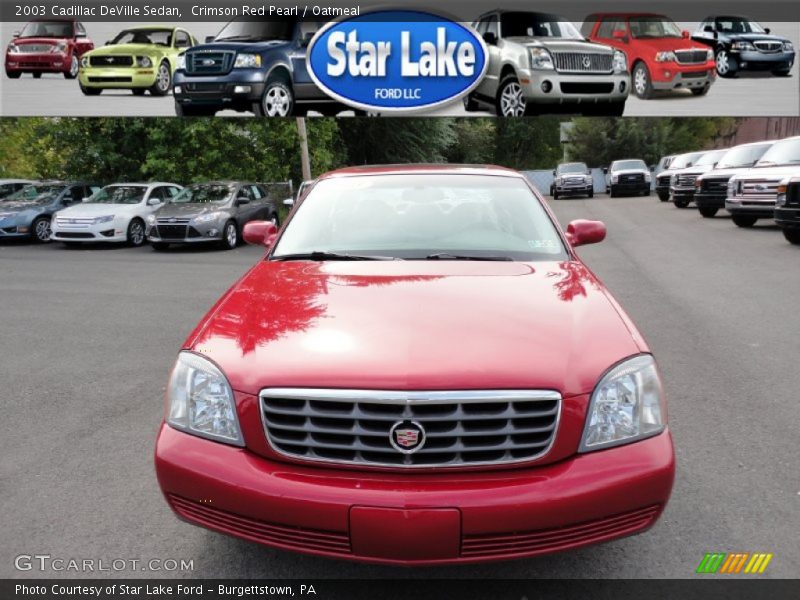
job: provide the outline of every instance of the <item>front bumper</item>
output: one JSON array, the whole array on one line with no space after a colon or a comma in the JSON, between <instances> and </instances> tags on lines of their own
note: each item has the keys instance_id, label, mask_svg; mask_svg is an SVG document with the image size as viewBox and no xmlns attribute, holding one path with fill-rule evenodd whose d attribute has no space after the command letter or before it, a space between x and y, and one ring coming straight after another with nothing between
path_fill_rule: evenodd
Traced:
<instances>
[{"instance_id":1,"label":"front bumper","mask_svg":"<svg viewBox=\"0 0 800 600\"><path fill-rule=\"evenodd\" d=\"M660 66L655 67L652 71L652 85L655 90L690 89L701 89L712 85L716 78L716 70L714 62L693 67L688 67L674 63L664 63Z\"/></svg>"},{"instance_id":2,"label":"front bumper","mask_svg":"<svg viewBox=\"0 0 800 600\"><path fill-rule=\"evenodd\" d=\"M71 65L71 57L60 53L20 53L14 54L6 53L5 66L6 71L14 73L15 72L29 73L38 72L52 72L56 73L69 72Z\"/></svg>"},{"instance_id":3,"label":"front bumper","mask_svg":"<svg viewBox=\"0 0 800 600\"><path fill-rule=\"evenodd\" d=\"M760 200L756 201L745 198L736 198L732 199L728 198L725 202L725 208L730 214L737 215L737 214L754 216L760 218L773 218L776 206L775 200L769 201Z\"/></svg>"},{"instance_id":4,"label":"front bumper","mask_svg":"<svg viewBox=\"0 0 800 600\"><path fill-rule=\"evenodd\" d=\"M160 487L173 510L184 520L226 534L283 549L357 561L404 565L480 562L525 557L576 548L642 532L652 526L668 501L674 478L674 454L669 431L640 442L572 457L554 464L511 470L457 473L433 470L429 473L366 472L274 462L246 450L202 439L162 425L156 445L155 465Z\"/></svg>"},{"instance_id":5,"label":"front bumper","mask_svg":"<svg viewBox=\"0 0 800 600\"><path fill-rule=\"evenodd\" d=\"M800 229L800 207L787 207L776 207L774 213L774 218L777 225L784 229Z\"/></svg>"},{"instance_id":6,"label":"front bumper","mask_svg":"<svg viewBox=\"0 0 800 600\"><path fill-rule=\"evenodd\" d=\"M81 85L86 88L112 89L116 88L121 89L148 88L154 86L156 79L156 68L136 68L132 67L122 68L111 68L81 67L79 74L79 80Z\"/></svg>"},{"instance_id":7,"label":"front bumper","mask_svg":"<svg viewBox=\"0 0 800 600\"><path fill-rule=\"evenodd\" d=\"M695 203L698 208L713 208L720 209L725 208L725 203L727 196L726 194L702 192L695 192L694 199Z\"/></svg>"},{"instance_id":8,"label":"front bumper","mask_svg":"<svg viewBox=\"0 0 800 600\"><path fill-rule=\"evenodd\" d=\"M73 225L65 224L59 224L55 218L51 226L52 230L51 240L65 242L127 242L127 227L123 227L114 221L103 223L87 225L77 224Z\"/></svg>"},{"instance_id":9,"label":"front bumper","mask_svg":"<svg viewBox=\"0 0 800 600\"><path fill-rule=\"evenodd\" d=\"M580 195L593 193L593 183L588 184L572 185L568 184L554 185L553 190L557 193L563 195Z\"/></svg>"},{"instance_id":10,"label":"front bumper","mask_svg":"<svg viewBox=\"0 0 800 600\"><path fill-rule=\"evenodd\" d=\"M633 194L647 192L651 191L651 183L646 181L639 183L611 183L609 186L610 191L615 194L627 194L625 193Z\"/></svg>"},{"instance_id":11,"label":"front bumper","mask_svg":"<svg viewBox=\"0 0 800 600\"><path fill-rule=\"evenodd\" d=\"M259 69L233 69L229 74L210 76L188 76L182 69L175 72L173 82L173 94L175 101L183 105L214 106L222 108L231 108L235 110L249 110L253 103L260 102L264 92L265 84L265 73Z\"/></svg>"},{"instance_id":12,"label":"front bumper","mask_svg":"<svg viewBox=\"0 0 800 600\"><path fill-rule=\"evenodd\" d=\"M684 187L670 186L669 191L671 198L675 199L693 201L695 194L695 186L688 187Z\"/></svg>"},{"instance_id":13,"label":"front bumper","mask_svg":"<svg viewBox=\"0 0 800 600\"><path fill-rule=\"evenodd\" d=\"M518 79L523 89L523 93L528 101L539 104L604 104L625 102L630 91L630 73L614 74L566 74L553 71L518 70ZM549 87L549 92L544 91L543 87Z\"/></svg>"},{"instance_id":14,"label":"front bumper","mask_svg":"<svg viewBox=\"0 0 800 600\"><path fill-rule=\"evenodd\" d=\"M201 243L221 240L223 236L223 232L224 220L222 223L214 222L202 224L165 224L147 225L146 234L148 241L158 243L184 244Z\"/></svg>"},{"instance_id":15,"label":"front bumper","mask_svg":"<svg viewBox=\"0 0 800 600\"><path fill-rule=\"evenodd\" d=\"M737 59L739 69L756 71L765 70L773 70L778 71L791 69L794 63L795 55L794 51L770 53L755 51L747 51L741 52L731 51L731 55Z\"/></svg>"}]
</instances>

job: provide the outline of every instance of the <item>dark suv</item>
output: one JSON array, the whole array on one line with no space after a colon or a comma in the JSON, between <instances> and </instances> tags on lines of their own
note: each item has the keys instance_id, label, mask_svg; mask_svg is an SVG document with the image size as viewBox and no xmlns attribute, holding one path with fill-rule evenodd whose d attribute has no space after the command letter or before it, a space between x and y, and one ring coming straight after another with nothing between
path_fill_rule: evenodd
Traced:
<instances>
[{"instance_id":1,"label":"dark suv","mask_svg":"<svg viewBox=\"0 0 800 600\"><path fill-rule=\"evenodd\" d=\"M306 49L311 39L323 23L296 19L256 21L238 19L230 21L214 38L207 38L206 43L189 49L179 57L173 83L175 107L177 116L210 116L221 110L251 111L257 116L270 116L283 117L304 113L311 108L332 116L346 108L328 97L313 81L306 67Z\"/></svg>"},{"instance_id":2,"label":"dark suv","mask_svg":"<svg viewBox=\"0 0 800 600\"><path fill-rule=\"evenodd\" d=\"M795 52L792 42L786 38L770 34L770 29L762 27L759 23L747 17L737 16L710 16L700 23L697 30L691 35L693 40L707 44L714 49L717 73L723 77L734 77L739 70L765 70L779 76L788 76L795 60Z\"/></svg>"},{"instance_id":3,"label":"dark suv","mask_svg":"<svg viewBox=\"0 0 800 600\"><path fill-rule=\"evenodd\" d=\"M777 224L783 231L786 240L795 245L800 245L800 177L791 177L782 182L778 189L778 193L774 217Z\"/></svg>"}]
</instances>

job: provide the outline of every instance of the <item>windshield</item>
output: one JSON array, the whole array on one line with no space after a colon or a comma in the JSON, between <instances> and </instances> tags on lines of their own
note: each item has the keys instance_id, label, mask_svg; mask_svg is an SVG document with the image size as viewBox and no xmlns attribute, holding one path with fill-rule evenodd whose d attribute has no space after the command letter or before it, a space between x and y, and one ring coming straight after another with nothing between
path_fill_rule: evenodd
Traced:
<instances>
[{"instance_id":1,"label":"windshield","mask_svg":"<svg viewBox=\"0 0 800 600\"><path fill-rule=\"evenodd\" d=\"M792 138L777 142L766 152L756 164L757 167L768 166L774 166L800 164L800 138Z\"/></svg>"},{"instance_id":2,"label":"windshield","mask_svg":"<svg viewBox=\"0 0 800 600\"><path fill-rule=\"evenodd\" d=\"M736 147L731 149L722 157L717 165L717 169L730 168L750 167L754 165L772 145L771 141L770 143Z\"/></svg>"},{"instance_id":3,"label":"windshield","mask_svg":"<svg viewBox=\"0 0 800 600\"><path fill-rule=\"evenodd\" d=\"M585 39L572 23L558 16L525 12L510 12L501 14L501 37L546 37L572 39Z\"/></svg>"},{"instance_id":4,"label":"windshield","mask_svg":"<svg viewBox=\"0 0 800 600\"><path fill-rule=\"evenodd\" d=\"M727 150L718 150L703 154L692 166L712 166L716 164L727 152Z\"/></svg>"},{"instance_id":5,"label":"windshield","mask_svg":"<svg viewBox=\"0 0 800 600\"><path fill-rule=\"evenodd\" d=\"M219 33L215 39L216 42L224 41L255 42L273 40L292 40L296 20L267 20L263 21L235 20L228 23Z\"/></svg>"},{"instance_id":6,"label":"windshield","mask_svg":"<svg viewBox=\"0 0 800 600\"><path fill-rule=\"evenodd\" d=\"M563 164L558 166L557 171L558 174L571 173L584 173L588 172L588 167L583 163L571 163L567 164Z\"/></svg>"},{"instance_id":7,"label":"windshield","mask_svg":"<svg viewBox=\"0 0 800 600\"><path fill-rule=\"evenodd\" d=\"M108 186L90 197L85 203L123 204L137 204L142 201L148 187L142 186Z\"/></svg>"},{"instance_id":8,"label":"windshield","mask_svg":"<svg viewBox=\"0 0 800 600\"><path fill-rule=\"evenodd\" d=\"M633 38L640 39L665 38L682 38L682 31L670 18L659 16L652 17L639 17L630 20L630 31Z\"/></svg>"},{"instance_id":9,"label":"windshield","mask_svg":"<svg viewBox=\"0 0 800 600\"><path fill-rule=\"evenodd\" d=\"M223 203L229 199L230 195L234 193L237 185L231 184L203 184L199 185L193 185L183 189L179 194L169 200L170 203L178 204L191 203Z\"/></svg>"},{"instance_id":10,"label":"windshield","mask_svg":"<svg viewBox=\"0 0 800 600\"><path fill-rule=\"evenodd\" d=\"M32 201L37 200L41 197L52 197L58 195L66 186L62 184L34 184L28 185L4 199L11 201Z\"/></svg>"},{"instance_id":11,"label":"windshield","mask_svg":"<svg viewBox=\"0 0 800 600\"><path fill-rule=\"evenodd\" d=\"M733 34L754 33L765 33L764 29L759 23L740 17L720 17L716 19L716 25L717 31Z\"/></svg>"},{"instance_id":12,"label":"windshield","mask_svg":"<svg viewBox=\"0 0 800 600\"><path fill-rule=\"evenodd\" d=\"M19 37L40 37L63 38L69 38L73 37L73 26L72 22L64 21L34 21L27 24L22 30Z\"/></svg>"},{"instance_id":13,"label":"windshield","mask_svg":"<svg viewBox=\"0 0 800 600\"><path fill-rule=\"evenodd\" d=\"M172 43L172 37L173 31L170 29L137 29L133 30L125 30L118 34L110 43L114 45L119 44L152 44L170 47Z\"/></svg>"},{"instance_id":14,"label":"windshield","mask_svg":"<svg viewBox=\"0 0 800 600\"><path fill-rule=\"evenodd\" d=\"M626 160L614 161L611 166L611 171L630 170L648 170L646 164L641 160L635 159L633 160Z\"/></svg>"},{"instance_id":15,"label":"windshield","mask_svg":"<svg viewBox=\"0 0 800 600\"><path fill-rule=\"evenodd\" d=\"M669 167L671 170L675 170L685 168L695 163L699 157L704 154L701 152L696 152L677 156L674 158Z\"/></svg>"},{"instance_id":16,"label":"windshield","mask_svg":"<svg viewBox=\"0 0 800 600\"><path fill-rule=\"evenodd\" d=\"M374 255L404 259L426 259L438 254L465 257L481 257L505 260L563 260L568 257L557 231L543 207L524 181L516 178L476 175L414 174L346 177L322 180L312 188L287 226L273 254L273 259L289 255L322 252L353 255Z\"/></svg>"}]
</instances>

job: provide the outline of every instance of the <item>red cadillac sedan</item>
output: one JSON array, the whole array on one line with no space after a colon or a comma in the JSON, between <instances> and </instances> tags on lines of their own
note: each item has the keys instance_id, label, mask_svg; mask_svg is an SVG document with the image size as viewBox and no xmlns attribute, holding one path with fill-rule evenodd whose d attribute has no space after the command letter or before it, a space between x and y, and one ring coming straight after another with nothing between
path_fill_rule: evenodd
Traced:
<instances>
[{"instance_id":1,"label":"red cadillac sedan","mask_svg":"<svg viewBox=\"0 0 800 600\"><path fill-rule=\"evenodd\" d=\"M460 563L519 558L581 547L645 531L657 521L671 493L675 464L661 380L647 344L615 300L573 251L576 246L602 241L606 228L598 221L574 221L563 232L535 188L518 172L496 167L429 165L350 168L323 175L295 208L279 234L271 223L251 222L244 229L245 240L268 247L268 253L220 299L192 333L179 354L168 385L166 415L158 437L154 461L160 485L173 512L190 523L269 546L337 558L401 565Z\"/></svg>"}]
</instances>

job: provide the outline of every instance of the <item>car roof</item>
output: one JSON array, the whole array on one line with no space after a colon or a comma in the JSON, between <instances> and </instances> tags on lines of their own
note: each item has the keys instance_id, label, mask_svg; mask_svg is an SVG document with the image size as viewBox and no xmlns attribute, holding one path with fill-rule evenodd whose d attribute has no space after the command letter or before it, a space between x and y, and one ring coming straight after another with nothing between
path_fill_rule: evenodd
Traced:
<instances>
[{"instance_id":1,"label":"car roof","mask_svg":"<svg viewBox=\"0 0 800 600\"><path fill-rule=\"evenodd\" d=\"M599 13L594 13L586 17L585 21L591 21L599 18L612 17L628 18L631 17L662 17L669 18L664 15L659 13L645 12L597 12Z\"/></svg>"},{"instance_id":2,"label":"car roof","mask_svg":"<svg viewBox=\"0 0 800 600\"><path fill-rule=\"evenodd\" d=\"M454 164L442 164L433 163L429 164L394 164L359 166L347 167L332 171L323 175L319 179L359 176L394 175L401 174L457 174L480 175L525 178L522 174L515 170L494 165Z\"/></svg>"},{"instance_id":3,"label":"car roof","mask_svg":"<svg viewBox=\"0 0 800 600\"><path fill-rule=\"evenodd\" d=\"M178 184L167 182L115 182L103 187L118 186L138 186L142 187L161 186L168 185L180 187L184 187Z\"/></svg>"}]
</instances>

